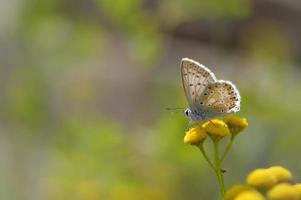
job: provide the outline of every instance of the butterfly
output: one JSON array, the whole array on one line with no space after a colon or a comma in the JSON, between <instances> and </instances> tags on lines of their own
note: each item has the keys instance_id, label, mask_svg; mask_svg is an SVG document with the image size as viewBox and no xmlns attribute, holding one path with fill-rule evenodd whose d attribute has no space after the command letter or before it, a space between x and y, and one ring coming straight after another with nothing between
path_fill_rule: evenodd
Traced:
<instances>
[{"instance_id":1,"label":"butterfly","mask_svg":"<svg viewBox=\"0 0 301 200\"><path fill-rule=\"evenodd\" d=\"M234 84L229 81L217 80L213 72L212 72L207 68L199 63L191 59L187 58L183 58L181 61L181 72L182 82L185 93L189 106L183 113L189 118L191 123L194 123L205 120L209 120L216 117L220 117L228 113L240 111L240 96L239 92Z\"/></svg>"}]
</instances>

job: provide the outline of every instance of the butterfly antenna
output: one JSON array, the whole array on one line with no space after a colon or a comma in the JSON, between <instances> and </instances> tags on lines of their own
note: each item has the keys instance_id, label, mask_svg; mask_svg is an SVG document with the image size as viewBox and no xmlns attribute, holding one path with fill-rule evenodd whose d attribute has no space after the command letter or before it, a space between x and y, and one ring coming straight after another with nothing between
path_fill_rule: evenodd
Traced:
<instances>
[{"instance_id":1,"label":"butterfly antenna","mask_svg":"<svg viewBox=\"0 0 301 200\"><path fill-rule=\"evenodd\" d=\"M169 107L165 108L166 110L171 111L184 111L186 109L182 108L170 108Z\"/></svg>"},{"instance_id":2,"label":"butterfly antenna","mask_svg":"<svg viewBox=\"0 0 301 200\"><path fill-rule=\"evenodd\" d=\"M177 112L183 112L184 110L184 108L165 108L166 110L172 112L170 113L175 114Z\"/></svg>"}]
</instances>

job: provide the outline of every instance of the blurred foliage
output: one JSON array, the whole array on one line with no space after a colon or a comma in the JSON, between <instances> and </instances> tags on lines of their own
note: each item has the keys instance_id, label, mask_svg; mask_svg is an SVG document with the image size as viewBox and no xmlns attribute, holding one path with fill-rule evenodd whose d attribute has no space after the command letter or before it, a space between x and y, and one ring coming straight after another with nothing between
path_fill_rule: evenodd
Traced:
<instances>
[{"instance_id":1,"label":"blurred foliage","mask_svg":"<svg viewBox=\"0 0 301 200\"><path fill-rule=\"evenodd\" d=\"M232 19L243 19L251 14L251 3L247 0L234 0L224 1L220 0L204 1L197 1L191 0L185 1L177 0L173 1L167 0L163 1L160 7L160 13L163 17L167 24L175 25L183 22L197 19L201 18L202 19L207 19L224 18L229 20Z\"/></svg>"},{"instance_id":2,"label":"blurred foliage","mask_svg":"<svg viewBox=\"0 0 301 200\"><path fill-rule=\"evenodd\" d=\"M197 150L183 144L183 137L188 124L182 113L165 111L165 107L185 107L186 103L179 75L179 62L182 57L191 57L210 67L219 78L232 80L240 90L242 98L241 116L247 116L251 126L237 140L225 163L227 186L244 181L244 176L250 169L272 165L284 165L291 169L297 179L301 178L297 172L301 170L298 149L300 141L300 113L301 89L298 44L291 35L296 29L283 26L282 22L269 18L256 18L255 1L239 0L187 1L111 0L43 0L0 2L0 93L0 195L1 199L17 200L22 199L76 199L80 200L113 199L217 199L215 178ZM220 35L232 48L217 42ZM201 39L190 37L189 33L195 32ZM180 35L183 30L189 34Z\"/></svg>"}]
</instances>

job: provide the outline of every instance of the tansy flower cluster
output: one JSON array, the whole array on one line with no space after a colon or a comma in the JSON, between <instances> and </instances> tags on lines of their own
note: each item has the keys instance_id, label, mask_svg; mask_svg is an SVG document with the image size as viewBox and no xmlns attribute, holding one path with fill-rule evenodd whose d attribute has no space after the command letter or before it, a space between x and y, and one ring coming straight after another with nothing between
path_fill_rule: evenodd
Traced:
<instances>
[{"instance_id":1,"label":"tansy flower cluster","mask_svg":"<svg viewBox=\"0 0 301 200\"><path fill-rule=\"evenodd\" d=\"M220 119L212 119L208 121L198 123L191 127L186 133L184 139L184 143L196 146L200 149L205 159L214 171L216 175L220 188L221 195L223 196L225 192L225 186L222 167L222 163L230 149L236 136L246 128L248 127L248 123L246 119L240 117L234 116L230 116L224 120ZM214 158L212 159L208 156L205 149L203 144L207 138L210 138L213 143ZM230 139L227 146L224 150L222 154L220 155L219 147L219 143L222 139L227 137L227 135Z\"/></svg>"},{"instance_id":2,"label":"tansy flower cluster","mask_svg":"<svg viewBox=\"0 0 301 200\"><path fill-rule=\"evenodd\" d=\"M268 168L263 168L257 169L249 173L246 179L246 185L241 185L233 186L225 195L225 200L301 200L301 183L293 184L292 181L292 175L290 171L283 167L279 166L275 166Z\"/></svg>"},{"instance_id":3,"label":"tansy flower cluster","mask_svg":"<svg viewBox=\"0 0 301 200\"><path fill-rule=\"evenodd\" d=\"M184 139L184 144L198 145L203 142L206 138L208 136L215 140L219 140L228 135L231 134L232 139L233 138L244 129L248 127L248 123L246 119L247 118L242 118L234 116L230 116L224 120L218 119L212 119L212 120L197 124L192 127L187 131L185 136Z\"/></svg>"}]
</instances>

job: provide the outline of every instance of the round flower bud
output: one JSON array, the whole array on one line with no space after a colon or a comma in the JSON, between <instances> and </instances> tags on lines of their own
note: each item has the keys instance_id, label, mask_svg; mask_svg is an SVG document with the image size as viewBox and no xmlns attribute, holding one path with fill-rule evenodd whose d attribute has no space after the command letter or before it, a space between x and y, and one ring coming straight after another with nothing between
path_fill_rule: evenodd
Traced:
<instances>
[{"instance_id":1,"label":"round flower bud","mask_svg":"<svg viewBox=\"0 0 301 200\"><path fill-rule=\"evenodd\" d=\"M194 145L198 145L205 140L207 136L206 132L202 127L201 125L198 125L191 128L187 131L185 136L184 139L184 143L187 144Z\"/></svg>"},{"instance_id":2,"label":"round flower bud","mask_svg":"<svg viewBox=\"0 0 301 200\"><path fill-rule=\"evenodd\" d=\"M236 135L246 128L248 127L248 122L246 118L242 118L235 116L229 116L225 121L229 128L230 132L234 135Z\"/></svg>"},{"instance_id":3,"label":"round flower bud","mask_svg":"<svg viewBox=\"0 0 301 200\"><path fill-rule=\"evenodd\" d=\"M299 184L296 184L292 187L296 188L299 194L299 198L301 199L301 183L297 183Z\"/></svg>"},{"instance_id":4,"label":"round flower bud","mask_svg":"<svg viewBox=\"0 0 301 200\"><path fill-rule=\"evenodd\" d=\"M289 184L285 183L281 183L272 188L268 193L268 195L267 195L270 200L299 200L299 194L297 189L293 186Z\"/></svg>"},{"instance_id":5,"label":"round flower bud","mask_svg":"<svg viewBox=\"0 0 301 200\"><path fill-rule=\"evenodd\" d=\"M267 169L270 173L272 173L276 178L278 183L283 182L288 182L292 180L292 175L290 171L283 167L279 166L273 166Z\"/></svg>"},{"instance_id":6,"label":"round flower bud","mask_svg":"<svg viewBox=\"0 0 301 200\"><path fill-rule=\"evenodd\" d=\"M224 197L225 200L234 200L235 197L242 192L251 190L253 189L249 186L243 185L236 185L232 187L231 187L226 193Z\"/></svg>"},{"instance_id":7,"label":"round flower bud","mask_svg":"<svg viewBox=\"0 0 301 200\"><path fill-rule=\"evenodd\" d=\"M247 184L253 186L257 188L263 189L267 189L273 187L277 182L277 180L275 176L267 170L265 169L257 169L253 171L247 176L247 181L246 179Z\"/></svg>"},{"instance_id":8,"label":"round flower bud","mask_svg":"<svg viewBox=\"0 0 301 200\"><path fill-rule=\"evenodd\" d=\"M218 140L229 134L230 132L226 123L223 121L219 119L212 119L212 120L205 122L202 126L210 137L215 140Z\"/></svg>"},{"instance_id":9,"label":"round flower bud","mask_svg":"<svg viewBox=\"0 0 301 200\"><path fill-rule=\"evenodd\" d=\"M265 200L264 196L260 193L254 190L250 190L248 191L244 191L238 194L234 199L235 200Z\"/></svg>"}]
</instances>

